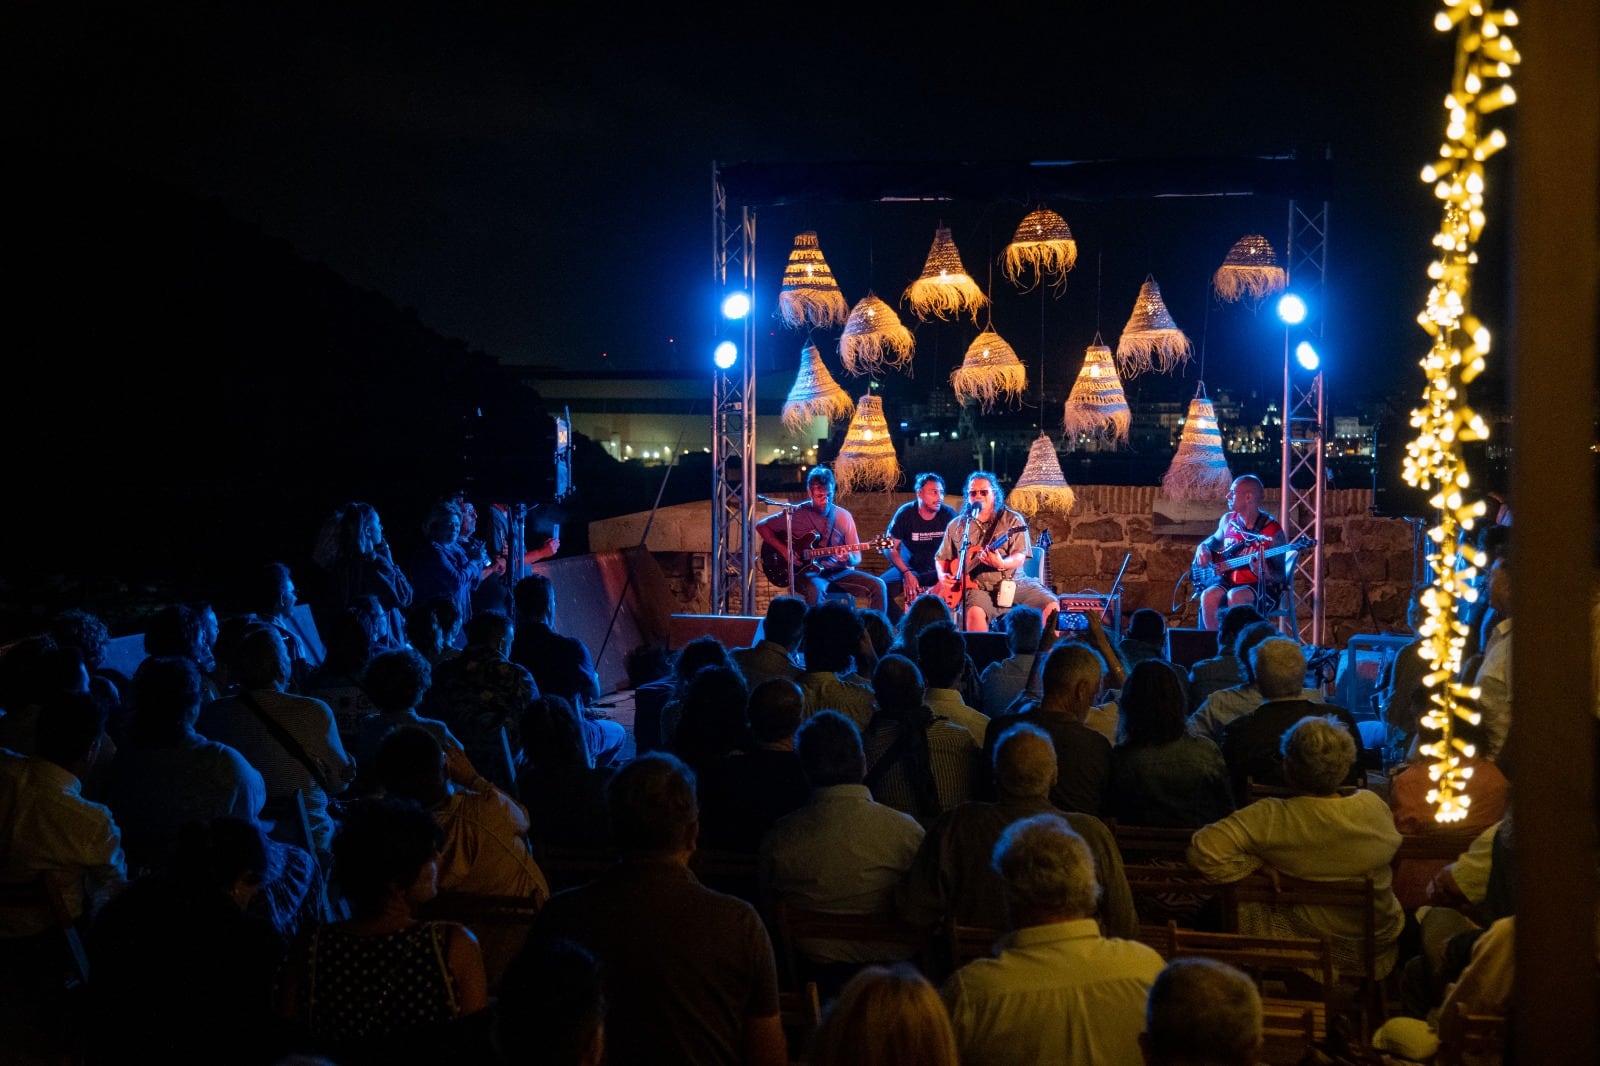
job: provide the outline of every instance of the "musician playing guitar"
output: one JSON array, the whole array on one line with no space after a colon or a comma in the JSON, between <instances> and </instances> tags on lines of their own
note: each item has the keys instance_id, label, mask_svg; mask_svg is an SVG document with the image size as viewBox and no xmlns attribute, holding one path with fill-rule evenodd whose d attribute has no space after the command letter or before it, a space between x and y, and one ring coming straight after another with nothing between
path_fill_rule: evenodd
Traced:
<instances>
[{"instance_id":1,"label":"musician playing guitar","mask_svg":"<svg viewBox=\"0 0 1600 1066\"><path fill-rule=\"evenodd\" d=\"M1216 530L1196 546L1195 566L1213 567L1219 559L1233 559L1252 552L1281 546L1286 542L1283 528L1274 516L1260 508L1266 491L1260 479L1250 474L1234 479L1227 497L1230 508L1220 519ZM1200 592L1200 626L1215 632L1219 624L1221 607L1256 602L1259 591L1273 591L1284 582L1283 563L1279 557L1218 571L1216 583Z\"/></svg>"},{"instance_id":2,"label":"musician playing guitar","mask_svg":"<svg viewBox=\"0 0 1600 1066\"><path fill-rule=\"evenodd\" d=\"M805 548L814 542L817 547L853 545L859 541L855 520L848 510L834 505L836 482L832 470L820 465L809 470L806 481L808 501L794 508L792 514L792 542ZM860 551L847 551L841 546L837 551L809 561L794 560L794 592L814 607L824 592L834 589L868 598L871 609L886 611L887 593L883 580L876 575L856 569L862 558ZM785 541L785 515L780 511L759 522L754 528L762 540L786 560L791 556L791 545Z\"/></svg>"},{"instance_id":3,"label":"musician playing guitar","mask_svg":"<svg viewBox=\"0 0 1600 1066\"><path fill-rule=\"evenodd\" d=\"M1036 580L1019 575L1020 569L1031 555L1032 543L1026 519L1017 511L1004 507L1004 495L994 474L978 470L967 477L964 493L968 506L949 524L936 556L940 571L941 595L956 611L957 617L967 631L989 632L991 620L1003 611L995 602L1003 580L1015 581L1012 604L1039 608L1046 628L1052 626L1059 606L1057 597Z\"/></svg>"}]
</instances>

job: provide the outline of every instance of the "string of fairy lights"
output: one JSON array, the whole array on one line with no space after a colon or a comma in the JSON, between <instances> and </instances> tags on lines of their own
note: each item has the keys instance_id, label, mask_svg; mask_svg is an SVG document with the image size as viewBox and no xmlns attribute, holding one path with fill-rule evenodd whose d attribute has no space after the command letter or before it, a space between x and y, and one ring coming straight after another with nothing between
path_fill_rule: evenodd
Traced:
<instances>
[{"instance_id":1,"label":"string of fairy lights","mask_svg":"<svg viewBox=\"0 0 1600 1066\"><path fill-rule=\"evenodd\" d=\"M1434 341L1421 363L1428 383L1410 421L1418 436L1408 444L1403 476L1412 485L1434 493L1429 502L1439 511L1439 524L1429 530L1429 561L1435 578L1422 597L1427 615L1419 630L1430 669L1424 680L1429 690L1429 708L1421 723L1439 734L1439 740L1421 747L1434 786L1427 797L1441 823L1466 817L1473 748L1455 735L1457 719L1478 723L1477 687L1459 682L1468 628L1461 614L1478 596L1476 581L1487 560L1466 538L1487 509L1482 497L1473 495L1461 445L1488 438L1488 426L1467 402L1466 387L1485 369L1490 332L1471 312L1472 271L1477 261L1476 245L1484 225L1485 161L1508 143L1502 130L1484 128L1485 117L1517 100L1508 79L1520 58L1505 30L1518 22L1515 12L1472 0L1447 0L1435 19L1436 30L1456 33L1456 55L1451 90L1444 100L1448 118L1438 160L1423 168L1422 176L1443 203L1442 223L1432 242L1439 251L1428 272L1433 284L1418 322Z\"/></svg>"}]
</instances>

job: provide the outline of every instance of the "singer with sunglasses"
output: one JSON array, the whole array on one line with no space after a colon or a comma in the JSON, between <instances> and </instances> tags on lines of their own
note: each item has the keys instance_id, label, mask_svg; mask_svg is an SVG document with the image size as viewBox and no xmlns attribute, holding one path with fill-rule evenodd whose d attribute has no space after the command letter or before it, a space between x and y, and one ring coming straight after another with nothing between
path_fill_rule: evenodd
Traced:
<instances>
[{"instance_id":1,"label":"singer with sunglasses","mask_svg":"<svg viewBox=\"0 0 1600 1066\"><path fill-rule=\"evenodd\" d=\"M1217 529L1197 545L1194 560L1196 568L1213 568L1219 560L1231 559L1265 548L1279 547L1285 543L1284 530L1276 517L1261 508L1265 492L1263 482L1252 474L1234 479L1227 495L1229 510L1220 518ZM1230 568L1217 568L1215 582L1200 592L1199 625L1213 632L1218 628L1222 607L1275 598L1285 580L1282 558L1278 556Z\"/></svg>"},{"instance_id":2,"label":"singer with sunglasses","mask_svg":"<svg viewBox=\"0 0 1600 1066\"><path fill-rule=\"evenodd\" d=\"M993 620L1014 604L1040 609L1045 627L1052 626L1059 604L1056 596L1035 579L1019 575L1032 553L1032 541L1025 516L1007 507L997 477L986 471L976 471L968 476L964 490L965 508L948 526L935 558L940 570L941 593L967 631L989 632Z\"/></svg>"}]
</instances>

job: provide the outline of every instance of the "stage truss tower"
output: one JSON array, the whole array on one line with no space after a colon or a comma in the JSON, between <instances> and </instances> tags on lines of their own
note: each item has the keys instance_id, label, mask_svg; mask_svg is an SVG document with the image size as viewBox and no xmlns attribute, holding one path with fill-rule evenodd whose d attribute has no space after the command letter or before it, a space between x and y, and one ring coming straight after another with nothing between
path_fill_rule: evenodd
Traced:
<instances>
[{"instance_id":1,"label":"stage truss tower","mask_svg":"<svg viewBox=\"0 0 1600 1066\"><path fill-rule=\"evenodd\" d=\"M1323 531L1327 413L1323 369L1310 374L1298 368L1291 351L1291 328L1285 326L1280 523L1289 542L1305 535L1313 540L1308 559L1303 551L1294 569L1293 610L1279 621L1281 627L1295 629L1290 635L1311 646L1322 646L1325 615ZM1290 288L1304 299L1311 312L1305 332L1320 352L1324 332L1329 209L1326 200L1312 207L1291 199L1288 209L1288 261Z\"/></svg>"},{"instance_id":2,"label":"stage truss tower","mask_svg":"<svg viewBox=\"0 0 1600 1066\"><path fill-rule=\"evenodd\" d=\"M756 382L755 315L753 310L733 324L720 317L721 296L740 288L753 298L755 290L755 258L756 216L753 209L742 205L737 219L729 220L727 194L717 167L713 165L713 277L719 306L712 340L733 339L738 345L738 358L728 370L713 367L711 613L719 615L748 613L753 606L752 565L753 509L756 480Z\"/></svg>"}]
</instances>

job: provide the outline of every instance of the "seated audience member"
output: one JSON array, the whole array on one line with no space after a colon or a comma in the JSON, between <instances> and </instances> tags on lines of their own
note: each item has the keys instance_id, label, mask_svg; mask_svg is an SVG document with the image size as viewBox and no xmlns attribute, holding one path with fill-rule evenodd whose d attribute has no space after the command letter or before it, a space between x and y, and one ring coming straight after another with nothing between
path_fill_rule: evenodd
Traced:
<instances>
[{"instance_id":1,"label":"seated audience member","mask_svg":"<svg viewBox=\"0 0 1600 1066\"><path fill-rule=\"evenodd\" d=\"M1185 728L1186 715L1185 680L1181 671L1162 659L1151 659L1135 664L1120 695L1121 739L1113 751L1108 801L1109 816L1129 825L1197 828L1224 817L1235 809L1226 766L1220 749L1211 740L1190 735Z\"/></svg>"},{"instance_id":2,"label":"seated audience member","mask_svg":"<svg viewBox=\"0 0 1600 1066\"><path fill-rule=\"evenodd\" d=\"M898 1066L915 1063L919 1066L960 1066L955 1036L942 1001L928 979L906 962L888 966L867 966L850 979L824 1015L813 1038L805 1061L811 1066Z\"/></svg>"},{"instance_id":3,"label":"seated audience member","mask_svg":"<svg viewBox=\"0 0 1600 1066\"><path fill-rule=\"evenodd\" d=\"M1161 613L1151 608L1140 608L1132 613L1127 630L1116 648L1126 669L1130 670L1140 662L1150 659L1166 659L1166 621Z\"/></svg>"},{"instance_id":4,"label":"seated audience member","mask_svg":"<svg viewBox=\"0 0 1600 1066\"><path fill-rule=\"evenodd\" d=\"M81 778L93 766L104 737L106 708L86 692L54 697L42 706L35 736L35 755L26 756L0 748L0 823L8 845L0 849L0 883L30 882L45 872L60 876L64 901L71 919L90 918L126 883L127 869L119 829L109 808L82 798ZM21 956L31 947L23 940L53 927L53 915L8 908L0 912L0 942Z\"/></svg>"},{"instance_id":5,"label":"seated audience member","mask_svg":"<svg viewBox=\"0 0 1600 1066\"><path fill-rule=\"evenodd\" d=\"M803 806L810 791L795 747L795 734L803 719L803 697L797 684L787 678L769 677L753 686L745 709L750 741L747 750L731 752L711 762L698 777L701 818L701 841L705 848L755 854L763 836L779 818Z\"/></svg>"},{"instance_id":6,"label":"seated audience member","mask_svg":"<svg viewBox=\"0 0 1600 1066\"><path fill-rule=\"evenodd\" d=\"M548 848L604 848L610 844L610 831L606 810L605 792L615 767L593 767L583 736L580 715L570 702L560 697L542 696L532 702L523 717L523 732L527 761L518 776L519 797L529 812L531 826L529 838L537 854Z\"/></svg>"},{"instance_id":7,"label":"seated audience member","mask_svg":"<svg viewBox=\"0 0 1600 1066\"><path fill-rule=\"evenodd\" d=\"M410 648L396 651L383 652L373 659L362 677L362 689L365 701L372 710L357 723L356 756L359 775L354 789L358 796L372 794L376 789L376 758L379 745L388 733L401 726L417 726L428 732L446 753L448 775L456 783L472 789L485 782L467 756L463 745L443 722L417 714L417 709L431 684L431 669L426 659Z\"/></svg>"},{"instance_id":8,"label":"seated audience member","mask_svg":"<svg viewBox=\"0 0 1600 1066\"><path fill-rule=\"evenodd\" d=\"M966 728L980 747L984 744L990 718L964 702L958 686L966 652L964 636L951 624L936 623L924 629L918 638L918 663L925 681L924 700L934 714L948 719Z\"/></svg>"},{"instance_id":9,"label":"seated audience member","mask_svg":"<svg viewBox=\"0 0 1600 1066\"><path fill-rule=\"evenodd\" d=\"M1153 982L1148 998L1144 1030L1139 1039L1146 1066L1256 1066L1263 1037L1263 1013L1261 997L1254 979L1227 963L1202 957L1186 957L1170 960Z\"/></svg>"},{"instance_id":10,"label":"seated audience member","mask_svg":"<svg viewBox=\"0 0 1600 1066\"><path fill-rule=\"evenodd\" d=\"M147 658L182 656L194 662L202 677L202 703L222 695L213 675L216 667L214 647L218 625L215 614L209 607L176 602L158 610L147 623L144 635L144 646Z\"/></svg>"},{"instance_id":11,"label":"seated audience member","mask_svg":"<svg viewBox=\"0 0 1600 1066\"><path fill-rule=\"evenodd\" d=\"M733 752L745 750L749 743L744 714L749 692L736 666L705 666L694 675L680 704L680 716L669 747L698 774L704 767Z\"/></svg>"},{"instance_id":12,"label":"seated audience member","mask_svg":"<svg viewBox=\"0 0 1600 1066\"><path fill-rule=\"evenodd\" d=\"M330 708L322 701L288 693L290 664L283 642L275 630L257 625L242 635L230 669L239 686L236 692L203 706L195 728L204 737L236 748L261 774L266 785L268 802L265 812L283 831L300 824L295 794L303 793L312 840L307 845L320 853L329 849L334 827L328 808L330 798L343 792L354 776L356 766L340 741Z\"/></svg>"},{"instance_id":13,"label":"seated audience member","mask_svg":"<svg viewBox=\"0 0 1600 1066\"><path fill-rule=\"evenodd\" d=\"M1295 639L1272 637L1255 646L1250 653L1252 673L1263 698L1262 705L1226 724L1220 745L1238 805L1250 803L1249 782L1282 787L1287 785L1283 772L1282 741L1287 730L1308 715L1333 715L1345 726L1356 746L1356 758L1347 769L1346 785L1356 785L1362 779L1364 750L1357 724L1347 709L1303 698L1306 662L1303 650Z\"/></svg>"},{"instance_id":14,"label":"seated audience member","mask_svg":"<svg viewBox=\"0 0 1600 1066\"><path fill-rule=\"evenodd\" d=\"M433 680L418 710L445 723L461 741L471 762L482 775L506 792L515 789L515 777L524 757L519 724L530 703L541 694L530 671L508 658L514 635L513 621L497 611L479 611L466 625L466 646L460 655L438 665L433 671Z\"/></svg>"},{"instance_id":15,"label":"seated audience member","mask_svg":"<svg viewBox=\"0 0 1600 1066\"><path fill-rule=\"evenodd\" d=\"M281 973L276 998L280 1015L294 1028L297 1048L326 1054L342 1065L440 1062L462 1037L450 1024L486 1009L488 994L482 954L471 930L452 922L418 921L418 907L436 896L442 831L430 813L407 801L387 798L366 801L348 812L333 843L336 879L352 917L309 930L296 942Z\"/></svg>"},{"instance_id":16,"label":"seated audience member","mask_svg":"<svg viewBox=\"0 0 1600 1066\"><path fill-rule=\"evenodd\" d=\"M99 616L86 610L74 608L60 612L51 619L47 632L59 648L75 648L81 655L89 680L89 693L106 705L108 712L108 723L117 721L122 713L122 703L130 694L131 680L124 674L106 665L105 659L107 647L111 640L109 628Z\"/></svg>"},{"instance_id":17,"label":"seated audience member","mask_svg":"<svg viewBox=\"0 0 1600 1066\"><path fill-rule=\"evenodd\" d=\"M942 623L956 624L955 614L939 595L917 597L898 621L896 637L888 650L904 656L921 667L918 645L922 631L931 625ZM979 707L982 703L982 691L979 672L969 653L964 653L964 665L956 687L968 706Z\"/></svg>"},{"instance_id":18,"label":"seated audience member","mask_svg":"<svg viewBox=\"0 0 1600 1066\"><path fill-rule=\"evenodd\" d=\"M1401 841L1384 800L1366 789L1344 796L1338 792L1355 760L1356 748L1349 727L1335 717L1306 716L1290 728L1281 743L1283 778L1294 794L1287 798L1262 797L1220 821L1196 831L1188 851L1189 862L1211 881L1229 884L1265 867L1299 879L1324 881L1371 876L1376 893L1376 975L1382 979L1394 965L1404 914L1392 890L1391 861ZM1273 907L1251 904L1239 907L1240 931L1259 935L1332 936L1335 967L1345 973L1363 973L1364 923L1360 909L1304 905Z\"/></svg>"},{"instance_id":19,"label":"seated audience member","mask_svg":"<svg viewBox=\"0 0 1600 1066\"><path fill-rule=\"evenodd\" d=\"M872 681L877 711L862 738L867 761L865 783L876 800L930 824L943 812L969 800L975 765L980 755L980 747L967 728L934 713L925 703L923 680L916 664L893 652L879 662Z\"/></svg>"},{"instance_id":20,"label":"seated audience member","mask_svg":"<svg viewBox=\"0 0 1600 1066\"><path fill-rule=\"evenodd\" d=\"M594 957L580 945L564 938L541 940L515 960L498 987L494 1008L494 1044L504 1064L539 1062L548 1066L599 1066L604 1058L606 1001L600 968Z\"/></svg>"},{"instance_id":21,"label":"seated audience member","mask_svg":"<svg viewBox=\"0 0 1600 1066\"><path fill-rule=\"evenodd\" d=\"M991 718L1004 712L1026 687L1043 634L1043 618L1038 609L1017 604L1007 611L1003 618L1008 655L985 666L980 674L981 710Z\"/></svg>"},{"instance_id":22,"label":"seated audience member","mask_svg":"<svg viewBox=\"0 0 1600 1066\"><path fill-rule=\"evenodd\" d=\"M1137 934L1139 921L1114 836L1099 819L1087 814L1062 812L1052 806L1049 797L1057 775L1056 753L1048 734L1033 724L1008 725L993 750L997 802L968 802L945 814L928 832L896 894L898 909L914 922L932 924L947 916L962 925L1000 929L1008 928L1003 880L992 864L993 849L1008 825L1037 814L1060 814L1090 848L1100 892L1096 908L1086 916L1096 917L1105 936L1132 937Z\"/></svg>"},{"instance_id":23,"label":"seated audience member","mask_svg":"<svg viewBox=\"0 0 1600 1066\"><path fill-rule=\"evenodd\" d=\"M884 612L870 608L858 608L856 612L863 629L863 636L855 656L855 670L850 676L856 680L869 682L877 664L888 651L895 637L894 627Z\"/></svg>"},{"instance_id":24,"label":"seated audience member","mask_svg":"<svg viewBox=\"0 0 1600 1066\"><path fill-rule=\"evenodd\" d=\"M1428 690L1422 681L1432 668L1422 652L1427 641L1416 634L1428 612L1421 598L1428 585L1422 585L1413 591L1407 606L1407 634L1414 638L1385 661L1377 682L1373 704L1388 728L1388 738L1391 749L1407 750L1418 732L1421 717L1429 710Z\"/></svg>"},{"instance_id":25,"label":"seated audience member","mask_svg":"<svg viewBox=\"0 0 1600 1066\"><path fill-rule=\"evenodd\" d=\"M760 889L769 914L776 914L779 902L799 908L837 914L877 914L891 911L895 887L910 865L925 832L913 817L874 801L864 783L865 761L858 730L839 712L824 710L807 719L796 735L796 747L812 793L805 806L777 821L762 841L757 860ZM808 959L825 963L893 961L909 957L907 948L827 941L802 941L799 947Z\"/></svg>"},{"instance_id":26,"label":"seated audience member","mask_svg":"<svg viewBox=\"0 0 1600 1066\"><path fill-rule=\"evenodd\" d=\"M326 616L322 633L326 654L322 664L303 678L295 691L326 703L332 711L341 741L349 752L357 751L359 721L373 710L363 689L362 679L378 647L377 620L381 614L345 608Z\"/></svg>"},{"instance_id":27,"label":"seated audience member","mask_svg":"<svg viewBox=\"0 0 1600 1066\"><path fill-rule=\"evenodd\" d=\"M749 646L731 650L730 655L752 689L768 678L797 679L803 670L796 658L803 634L807 605L801 597L783 594L774 597L767 607L758 639Z\"/></svg>"},{"instance_id":28,"label":"seated audience member","mask_svg":"<svg viewBox=\"0 0 1600 1066\"><path fill-rule=\"evenodd\" d=\"M289 567L281 562L272 562L249 574L240 591L250 619L274 629L283 641L291 663L291 679L288 691L303 694L306 680L320 662L320 650L309 646L310 642L300 633L294 612L297 602L297 593Z\"/></svg>"},{"instance_id":29,"label":"seated audience member","mask_svg":"<svg viewBox=\"0 0 1600 1066\"><path fill-rule=\"evenodd\" d=\"M436 596L414 602L405 612L409 644L433 666L458 655L463 619L460 611L447 596Z\"/></svg>"},{"instance_id":30,"label":"seated audience member","mask_svg":"<svg viewBox=\"0 0 1600 1066\"><path fill-rule=\"evenodd\" d=\"M224 817L184 827L166 871L141 876L104 906L87 940L93 980L87 985L95 1024L88 1027L88 1059L92 1063L126 1061L132 1048L165 1064L241 1063L247 1066L267 1066L286 1050L271 1009L273 981L285 954L285 943L271 923L251 912L250 901L260 892L267 865L267 840L253 821Z\"/></svg>"},{"instance_id":31,"label":"seated audience member","mask_svg":"<svg viewBox=\"0 0 1600 1066\"><path fill-rule=\"evenodd\" d=\"M6 703L0 705L6 713L0 717L0 747L22 755L34 755L37 750L36 730L43 706L63 695L91 694L89 676L82 654L76 647L60 647L48 636L23 639L7 649L4 655ZM92 771L104 768L115 751L114 739L108 732L102 739L102 750ZM104 699L97 699L106 713L106 726L110 726L116 705ZM92 779L85 779L85 785L92 785Z\"/></svg>"},{"instance_id":32,"label":"seated audience member","mask_svg":"<svg viewBox=\"0 0 1600 1066\"><path fill-rule=\"evenodd\" d=\"M1280 635L1275 624L1264 620L1246 625L1234 643L1234 653L1244 673L1244 679L1240 684L1214 692L1204 700L1190 716L1188 728L1195 735L1208 737L1220 745L1226 725L1235 718L1255 710L1263 701L1250 662L1252 650L1263 641ZM1306 687L1301 691L1300 698L1320 703L1325 696L1320 689Z\"/></svg>"},{"instance_id":33,"label":"seated audience member","mask_svg":"<svg viewBox=\"0 0 1600 1066\"><path fill-rule=\"evenodd\" d=\"M1213 692L1247 683L1247 670L1236 653L1235 646L1238 636L1248 625L1265 620L1254 604L1242 603L1222 608L1216 636L1217 655L1196 661L1189 669L1188 678L1189 706L1196 711Z\"/></svg>"},{"instance_id":34,"label":"seated audience member","mask_svg":"<svg viewBox=\"0 0 1600 1066\"><path fill-rule=\"evenodd\" d=\"M574 940L593 954L606 976L608 1062L613 1064L690 1063L706 1066L782 1066L787 1058L778 998L777 975L771 941L760 917L749 903L702 886L687 869L695 848L698 821L694 775L679 759L666 753L650 752L619 768L608 789L613 838L624 860L586 885L558 893L543 907L526 953L548 937Z\"/></svg>"},{"instance_id":35,"label":"seated audience member","mask_svg":"<svg viewBox=\"0 0 1600 1066\"><path fill-rule=\"evenodd\" d=\"M609 766L619 758L627 740L625 727L613 720L599 717L592 709L601 696L600 680L589 653L581 641L556 631L555 588L548 576L535 572L518 581L513 590L516 615L516 634L510 657L530 670L541 693L565 697L580 711L587 745L595 766Z\"/></svg>"},{"instance_id":36,"label":"seated audience member","mask_svg":"<svg viewBox=\"0 0 1600 1066\"><path fill-rule=\"evenodd\" d=\"M447 777L445 753L433 736L423 728L409 725L396 728L385 737L376 752L376 773L386 795L414 802L432 814L444 835L436 862L438 891L516 897L540 907L551 893L546 878L531 854L527 838L529 814L520 804L484 780L476 790L459 787ZM478 938L490 987L494 987L509 962L524 945L527 929L521 926L485 926L473 929Z\"/></svg>"},{"instance_id":37,"label":"seated audience member","mask_svg":"<svg viewBox=\"0 0 1600 1066\"><path fill-rule=\"evenodd\" d=\"M1047 657L1042 672L1042 699L1022 712L1005 715L991 723L990 739L1011 726L1024 722L1041 727L1054 742L1060 774L1051 792L1051 802L1061 810L1101 815L1110 775L1112 744L1106 736L1084 723L1105 682L1106 661L1101 654L1078 640L1055 645ZM986 745L984 763L993 766L992 744Z\"/></svg>"},{"instance_id":38,"label":"seated audience member","mask_svg":"<svg viewBox=\"0 0 1600 1066\"><path fill-rule=\"evenodd\" d=\"M1059 814L1046 813L1020 820L1007 828L994 848L993 864L1003 880L1012 931L998 957L971 961L949 977L942 990L964 1063L1049 1063L1076 1066L1136 1066L1141 1060L1139 1042L1149 988L1164 965L1160 954L1140 942L1102 937L1092 918L1099 891L1088 847Z\"/></svg>"},{"instance_id":39,"label":"seated audience member","mask_svg":"<svg viewBox=\"0 0 1600 1066\"><path fill-rule=\"evenodd\" d=\"M836 710L854 723L859 731L870 723L875 710L874 698L869 684L850 677L854 667L854 659L864 634L863 626L853 607L836 601L824 601L808 609L805 621L804 650L805 670L797 679L805 698L805 712L808 717L824 709Z\"/></svg>"},{"instance_id":40,"label":"seated audience member","mask_svg":"<svg viewBox=\"0 0 1600 1066\"><path fill-rule=\"evenodd\" d=\"M702 669L709 666L736 667L728 651L719 638L709 634L689 640L673 657L671 674L672 688L659 716L662 742L669 742L675 732L682 713L682 703L693 677Z\"/></svg>"}]
</instances>

